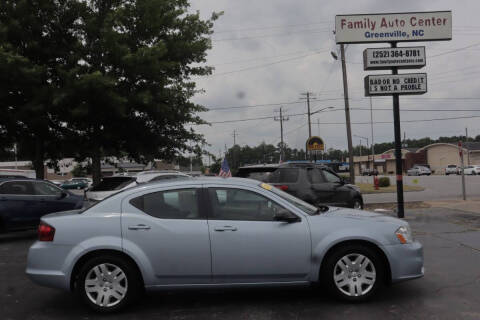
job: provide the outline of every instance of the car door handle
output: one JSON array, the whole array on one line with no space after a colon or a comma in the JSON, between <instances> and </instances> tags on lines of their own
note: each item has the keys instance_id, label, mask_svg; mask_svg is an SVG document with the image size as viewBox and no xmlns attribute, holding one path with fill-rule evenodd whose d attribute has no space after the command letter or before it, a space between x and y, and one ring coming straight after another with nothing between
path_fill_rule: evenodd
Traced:
<instances>
[{"instance_id":1,"label":"car door handle","mask_svg":"<svg viewBox=\"0 0 480 320\"><path fill-rule=\"evenodd\" d=\"M222 231L237 231L237 228L232 226L224 226L222 227L215 227L214 230L217 231L221 232Z\"/></svg>"},{"instance_id":2,"label":"car door handle","mask_svg":"<svg viewBox=\"0 0 480 320\"><path fill-rule=\"evenodd\" d=\"M131 230L147 230L151 229L151 227L146 225L140 224L139 225L129 226L128 229Z\"/></svg>"}]
</instances>

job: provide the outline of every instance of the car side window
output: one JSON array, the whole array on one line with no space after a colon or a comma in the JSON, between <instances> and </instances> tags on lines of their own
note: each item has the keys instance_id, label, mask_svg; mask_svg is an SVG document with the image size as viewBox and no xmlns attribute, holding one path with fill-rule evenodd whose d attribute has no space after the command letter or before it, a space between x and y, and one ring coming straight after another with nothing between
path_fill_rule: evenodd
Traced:
<instances>
[{"instance_id":1,"label":"car side window","mask_svg":"<svg viewBox=\"0 0 480 320\"><path fill-rule=\"evenodd\" d=\"M299 169L297 168L279 168L272 173L268 179L269 183L293 183L297 182L299 174Z\"/></svg>"},{"instance_id":2,"label":"car side window","mask_svg":"<svg viewBox=\"0 0 480 320\"><path fill-rule=\"evenodd\" d=\"M170 190L145 194L130 200L130 204L140 210L151 216L162 219L201 219L198 203L198 189L181 189L179 190Z\"/></svg>"},{"instance_id":3,"label":"car side window","mask_svg":"<svg viewBox=\"0 0 480 320\"><path fill-rule=\"evenodd\" d=\"M34 193L32 185L33 184L29 181L10 181L3 183L0 187L0 194L11 195L33 195Z\"/></svg>"},{"instance_id":4,"label":"car side window","mask_svg":"<svg viewBox=\"0 0 480 320\"><path fill-rule=\"evenodd\" d=\"M211 211L209 215L209 219L214 220L232 220L255 221L273 221L276 213L285 209L273 201L259 194L248 190L228 188L209 188L208 192L212 206Z\"/></svg>"},{"instance_id":5,"label":"car side window","mask_svg":"<svg viewBox=\"0 0 480 320\"><path fill-rule=\"evenodd\" d=\"M41 182L34 182L33 185L34 194L37 195L45 195L54 196L59 195L62 191L58 188L54 186L47 183Z\"/></svg>"},{"instance_id":6,"label":"car side window","mask_svg":"<svg viewBox=\"0 0 480 320\"><path fill-rule=\"evenodd\" d=\"M341 181L339 177L328 171L327 170L323 170L323 173L327 182L335 183L339 183Z\"/></svg>"},{"instance_id":7,"label":"car side window","mask_svg":"<svg viewBox=\"0 0 480 320\"><path fill-rule=\"evenodd\" d=\"M308 168L307 171L307 175L309 182L313 184L324 183L326 182L321 173L319 169L315 168Z\"/></svg>"}]
</instances>

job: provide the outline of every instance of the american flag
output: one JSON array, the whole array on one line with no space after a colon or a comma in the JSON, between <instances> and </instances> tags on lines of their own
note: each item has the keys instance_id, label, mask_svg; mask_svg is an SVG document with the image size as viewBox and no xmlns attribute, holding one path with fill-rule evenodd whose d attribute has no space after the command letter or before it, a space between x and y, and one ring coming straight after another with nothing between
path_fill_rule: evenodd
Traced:
<instances>
[{"instance_id":1,"label":"american flag","mask_svg":"<svg viewBox=\"0 0 480 320\"><path fill-rule=\"evenodd\" d=\"M223 178L231 177L232 175L226 158L223 159L225 160L223 160L219 174L220 177L225 177Z\"/></svg>"}]
</instances>

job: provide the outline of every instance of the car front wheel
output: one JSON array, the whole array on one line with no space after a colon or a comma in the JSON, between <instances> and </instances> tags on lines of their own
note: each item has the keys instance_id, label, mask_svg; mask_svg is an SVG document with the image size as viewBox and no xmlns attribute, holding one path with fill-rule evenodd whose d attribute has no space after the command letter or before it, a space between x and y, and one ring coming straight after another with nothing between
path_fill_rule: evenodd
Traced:
<instances>
[{"instance_id":1,"label":"car front wheel","mask_svg":"<svg viewBox=\"0 0 480 320\"><path fill-rule=\"evenodd\" d=\"M353 201L352 207L355 209L362 210L363 208L363 203L360 199L356 198Z\"/></svg>"},{"instance_id":2,"label":"car front wheel","mask_svg":"<svg viewBox=\"0 0 480 320\"><path fill-rule=\"evenodd\" d=\"M366 300L373 296L383 283L384 275L384 268L381 260L377 253L369 247L361 245L348 245L338 249L326 259L321 276L322 281L335 296L341 299L353 302Z\"/></svg>"},{"instance_id":3,"label":"car front wheel","mask_svg":"<svg viewBox=\"0 0 480 320\"><path fill-rule=\"evenodd\" d=\"M81 268L78 285L76 287L77 293L81 296L83 301L93 309L100 312L111 312L119 310L131 302L140 293L141 285L139 277L136 273L136 268L126 260L113 255L111 256L95 257L90 260Z\"/></svg>"}]
</instances>

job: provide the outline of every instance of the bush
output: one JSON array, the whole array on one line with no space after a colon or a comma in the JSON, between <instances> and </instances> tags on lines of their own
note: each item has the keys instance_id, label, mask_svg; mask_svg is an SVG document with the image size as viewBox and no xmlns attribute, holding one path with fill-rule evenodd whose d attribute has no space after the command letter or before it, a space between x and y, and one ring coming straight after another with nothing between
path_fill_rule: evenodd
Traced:
<instances>
[{"instance_id":1,"label":"bush","mask_svg":"<svg viewBox=\"0 0 480 320\"><path fill-rule=\"evenodd\" d=\"M390 186L390 178L388 177L382 177L380 178L379 179L379 187L386 187Z\"/></svg>"}]
</instances>

